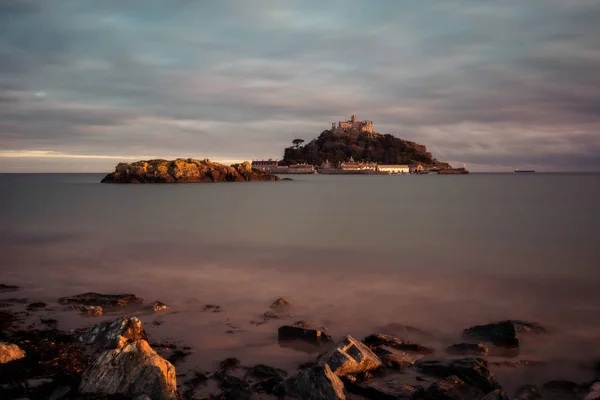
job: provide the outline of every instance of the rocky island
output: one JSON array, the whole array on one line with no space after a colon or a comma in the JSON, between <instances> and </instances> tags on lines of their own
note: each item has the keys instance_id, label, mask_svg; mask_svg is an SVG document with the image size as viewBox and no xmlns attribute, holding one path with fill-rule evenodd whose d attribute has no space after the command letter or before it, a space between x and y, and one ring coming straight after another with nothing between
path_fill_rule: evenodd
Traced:
<instances>
[{"instance_id":1,"label":"rocky island","mask_svg":"<svg viewBox=\"0 0 600 400\"><path fill-rule=\"evenodd\" d=\"M228 166L205 159L201 160L179 158L171 161L159 159L129 163L120 163L116 166L115 171L107 175L101 182L106 183L189 183L212 182L233 182L256 181L276 181L280 179L266 171L254 170L249 162L245 162Z\"/></svg>"},{"instance_id":2,"label":"rocky island","mask_svg":"<svg viewBox=\"0 0 600 400\"><path fill-rule=\"evenodd\" d=\"M434 158L431 153L427 151L426 146L396 137L390 134L381 134L374 131L373 121L359 121L354 113L349 120L332 123L331 129L325 130L316 138L302 146L303 140L295 140L294 145L285 149L282 164L290 165L307 163L316 166L326 163L336 164L346 162L351 158L357 162L375 163L388 165L417 164L425 168L450 169L450 165Z\"/></svg>"}]
</instances>

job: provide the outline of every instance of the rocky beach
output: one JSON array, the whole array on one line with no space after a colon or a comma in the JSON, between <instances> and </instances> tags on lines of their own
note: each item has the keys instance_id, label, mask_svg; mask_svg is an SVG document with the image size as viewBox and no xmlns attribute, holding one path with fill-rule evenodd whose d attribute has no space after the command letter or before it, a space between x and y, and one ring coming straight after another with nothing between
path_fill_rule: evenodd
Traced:
<instances>
[{"instance_id":1,"label":"rocky beach","mask_svg":"<svg viewBox=\"0 0 600 400\"><path fill-rule=\"evenodd\" d=\"M298 352L310 355L306 362L291 367L275 357L268 363L246 364L234 350L207 370L187 361L188 356L203 357L202 349L190 347L175 338L154 334L154 328L163 324L156 317L179 310L159 301L147 301L133 294L84 293L57 298L53 303L20 296L21 287L2 283L0 291L0 398L5 399L198 399L416 399L427 400L514 399L591 400L600 398L600 362L592 358L578 366L580 380L556 379L537 384L502 385L513 377L549 366L551 359L528 359L521 357L522 349L553 338L553 330L532 321L509 320L468 327L451 337L441 337L415 327L397 325L363 337L354 337L352 331L340 336L331 334L330 327L316 326L309 321L297 320L297 306L284 298L274 299L261 315L248 315L245 326L230 325L221 335L231 335L257 327L267 327L267 339ZM204 304L200 316L215 314L227 325L229 311L216 304ZM60 322L66 316L72 320L71 329L65 329Z\"/></svg>"}]
</instances>

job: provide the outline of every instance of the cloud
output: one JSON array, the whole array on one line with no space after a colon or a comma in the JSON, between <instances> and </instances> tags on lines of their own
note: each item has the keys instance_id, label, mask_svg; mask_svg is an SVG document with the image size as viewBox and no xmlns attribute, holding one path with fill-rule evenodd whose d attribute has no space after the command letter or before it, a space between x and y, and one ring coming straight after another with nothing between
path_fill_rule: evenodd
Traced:
<instances>
[{"instance_id":1,"label":"cloud","mask_svg":"<svg viewBox=\"0 0 600 400\"><path fill-rule=\"evenodd\" d=\"M41 151L65 155L65 165L78 169L78 160L67 155L107 156L101 170L112 170L112 157L144 154L194 156L232 160L277 157L294 137L309 139L353 112L374 122L377 130L426 144L439 159L504 168L534 164L544 168L600 170L600 99L597 66L600 61L600 3L590 0L531 2L472 3L466 0L450 0L440 3L401 1L347 1L287 3L268 0L249 3L230 1L210 2L183 0L167 3L156 0L122 2L6 0L0 4L0 146L4 153ZM3 170L17 170L24 164L13 157L0 163Z\"/></svg>"}]
</instances>

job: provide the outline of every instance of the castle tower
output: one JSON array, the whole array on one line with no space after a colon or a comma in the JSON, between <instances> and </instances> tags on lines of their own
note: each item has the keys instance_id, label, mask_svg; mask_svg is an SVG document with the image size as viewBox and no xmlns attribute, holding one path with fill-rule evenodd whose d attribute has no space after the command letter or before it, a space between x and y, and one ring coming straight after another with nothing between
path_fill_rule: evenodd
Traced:
<instances>
[{"instance_id":1,"label":"castle tower","mask_svg":"<svg viewBox=\"0 0 600 400\"><path fill-rule=\"evenodd\" d=\"M351 122L354 123L357 121L357 118L355 113L354 112L351 118Z\"/></svg>"},{"instance_id":2,"label":"castle tower","mask_svg":"<svg viewBox=\"0 0 600 400\"><path fill-rule=\"evenodd\" d=\"M332 122L332 126L331 130L334 131L336 130L336 123L334 122Z\"/></svg>"}]
</instances>

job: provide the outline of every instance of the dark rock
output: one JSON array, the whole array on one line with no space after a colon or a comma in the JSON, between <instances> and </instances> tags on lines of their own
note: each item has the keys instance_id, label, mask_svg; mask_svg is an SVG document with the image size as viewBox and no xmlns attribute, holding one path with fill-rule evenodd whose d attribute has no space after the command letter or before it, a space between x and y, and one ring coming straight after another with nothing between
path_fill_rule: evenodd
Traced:
<instances>
[{"instance_id":1,"label":"dark rock","mask_svg":"<svg viewBox=\"0 0 600 400\"><path fill-rule=\"evenodd\" d=\"M232 357L230 357L220 362L219 367L219 372L222 376L223 375L227 374L230 370L234 369L240 366L240 360L236 358Z\"/></svg>"},{"instance_id":2,"label":"dark rock","mask_svg":"<svg viewBox=\"0 0 600 400\"><path fill-rule=\"evenodd\" d=\"M479 358L464 358L456 360L419 360L414 363L417 370L426 375L434 376L442 378L447 378L451 376L456 376L467 384L475 387L484 393L487 393L501 387L487 367L487 362Z\"/></svg>"},{"instance_id":3,"label":"dark rock","mask_svg":"<svg viewBox=\"0 0 600 400\"><path fill-rule=\"evenodd\" d=\"M400 339L392 335L382 334L373 334L366 337L362 342L371 348L383 345L394 348L398 350L409 352L413 352L421 354L430 354L434 353L434 350L418 344L412 343L408 341Z\"/></svg>"},{"instance_id":4,"label":"dark rock","mask_svg":"<svg viewBox=\"0 0 600 400\"><path fill-rule=\"evenodd\" d=\"M285 371L261 364L249 368L244 378L256 381L252 386L254 390L261 392L272 393L276 392L275 388L282 383L287 374Z\"/></svg>"},{"instance_id":5,"label":"dark rock","mask_svg":"<svg viewBox=\"0 0 600 400\"><path fill-rule=\"evenodd\" d=\"M530 400L541 399L542 395L540 391L536 386L532 385L525 385L516 390L514 397L514 400Z\"/></svg>"},{"instance_id":6,"label":"dark rock","mask_svg":"<svg viewBox=\"0 0 600 400\"><path fill-rule=\"evenodd\" d=\"M212 304L207 304L203 307L203 311L211 311L215 313L221 312L223 311L221 306Z\"/></svg>"},{"instance_id":7,"label":"dark rock","mask_svg":"<svg viewBox=\"0 0 600 400\"><path fill-rule=\"evenodd\" d=\"M424 389L420 386L415 386L400 382L396 376L388 376L386 377L363 381L355 385L351 385L351 391L353 392L374 400L393 400L414 399L424 395Z\"/></svg>"},{"instance_id":8,"label":"dark rock","mask_svg":"<svg viewBox=\"0 0 600 400\"><path fill-rule=\"evenodd\" d=\"M30 311L41 309L47 307L47 304L43 302L37 302L29 304L26 308L29 312Z\"/></svg>"},{"instance_id":9,"label":"dark rock","mask_svg":"<svg viewBox=\"0 0 600 400\"><path fill-rule=\"evenodd\" d=\"M258 378L262 379L271 378L283 378L288 374L283 370L279 369L262 364L258 364L253 367L249 368L246 374L246 376Z\"/></svg>"},{"instance_id":10,"label":"dark rock","mask_svg":"<svg viewBox=\"0 0 600 400\"><path fill-rule=\"evenodd\" d=\"M283 298L279 298L273 302L270 307L272 309L278 311L282 311L291 308L291 304L285 299Z\"/></svg>"},{"instance_id":11,"label":"dark rock","mask_svg":"<svg viewBox=\"0 0 600 400\"><path fill-rule=\"evenodd\" d=\"M16 291L20 289L20 287L15 285L12 285L0 284L0 293Z\"/></svg>"},{"instance_id":12,"label":"dark rock","mask_svg":"<svg viewBox=\"0 0 600 400\"><path fill-rule=\"evenodd\" d=\"M137 317L122 317L113 321L105 322L88 328L79 338L79 342L86 345L91 345L100 349L111 349L120 348L129 343L140 340L148 340L147 336L143 328L142 323Z\"/></svg>"},{"instance_id":13,"label":"dark rock","mask_svg":"<svg viewBox=\"0 0 600 400\"><path fill-rule=\"evenodd\" d=\"M159 301L157 301L153 303L152 308L154 312L162 311L168 309L169 307L165 304Z\"/></svg>"},{"instance_id":14,"label":"dark rock","mask_svg":"<svg viewBox=\"0 0 600 400\"><path fill-rule=\"evenodd\" d=\"M188 350L180 349L175 349L171 354L167 359L171 364L176 365L190 355L194 353L193 352Z\"/></svg>"},{"instance_id":15,"label":"dark rock","mask_svg":"<svg viewBox=\"0 0 600 400\"><path fill-rule=\"evenodd\" d=\"M519 338L514 324L509 321L502 322L485 325L474 326L463 331L463 340L470 341L476 341L490 342L496 346L510 348L515 348L519 346Z\"/></svg>"},{"instance_id":16,"label":"dark rock","mask_svg":"<svg viewBox=\"0 0 600 400\"><path fill-rule=\"evenodd\" d=\"M493 390L495 391L490 392L484 396L481 400L509 400L508 395L507 397L506 393L499 389Z\"/></svg>"},{"instance_id":17,"label":"dark rock","mask_svg":"<svg viewBox=\"0 0 600 400\"><path fill-rule=\"evenodd\" d=\"M68 386L58 386L52 393L48 399L49 400L59 400L63 398L72 391L72 387Z\"/></svg>"},{"instance_id":18,"label":"dark rock","mask_svg":"<svg viewBox=\"0 0 600 400\"><path fill-rule=\"evenodd\" d=\"M349 335L339 342L331 349L322 355L318 361L319 365L328 365L333 373L340 377L350 375L355 375L359 373L374 370L383 366L381 360L366 346Z\"/></svg>"},{"instance_id":19,"label":"dark rock","mask_svg":"<svg viewBox=\"0 0 600 400\"><path fill-rule=\"evenodd\" d=\"M466 383L457 376L451 376L435 383L428 388L426 398L433 400L462 400L481 399L485 394L483 391Z\"/></svg>"},{"instance_id":20,"label":"dark rock","mask_svg":"<svg viewBox=\"0 0 600 400\"><path fill-rule=\"evenodd\" d=\"M300 340L308 342L312 344L319 344L325 342L330 342L332 341L331 337L324 332L317 329L310 329L304 328L300 326L290 326L286 325L282 326L278 329L278 340L283 341Z\"/></svg>"},{"instance_id":21,"label":"dark rock","mask_svg":"<svg viewBox=\"0 0 600 400\"><path fill-rule=\"evenodd\" d=\"M108 174L101 183L187 183L210 182L232 182L255 181L276 181L280 178L267 172L253 169L249 162L228 166L213 162L207 159L201 161L199 160L180 158L172 161L160 160L139 161L130 164L120 163L115 167L115 172Z\"/></svg>"},{"instance_id":22,"label":"dark rock","mask_svg":"<svg viewBox=\"0 0 600 400\"><path fill-rule=\"evenodd\" d=\"M286 394L293 398L304 400L346 400L346 395L344 385L338 376L332 372L329 366L325 365L319 365L306 369L302 370L295 375L287 379L282 386Z\"/></svg>"},{"instance_id":23,"label":"dark rock","mask_svg":"<svg viewBox=\"0 0 600 400\"><path fill-rule=\"evenodd\" d=\"M379 346L374 349L375 353L380 359L386 367L396 369L403 369L415 364L413 363L424 356L417 353L409 353L394 349L390 347L384 346Z\"/></svg>"},{"instance_id":24,"label":"dark rock","mask_svg":"<svg viewBox=\"0 0 600 400\"><path fill-rule=\"evenodd\" d=\"M487 346L479 343L474 344L472 343L458 343L460 344L455 344L448 347L447 350L449 354L458 355L487 355L489 350Z\"/></svg>"},{"instance_id":25,"label":"dark rock","mask_svg":"<svg viewBox=\"0 0 600 400\"><path fill-rule=\"evenodd\" d=\"M125 294L111 295L90 292L69 297L63 297L58 299L59 303L65 305L71 304L93 306L101 306L105 308L110 307L121 307L132 304L138 304L142 303L142 299L132 294Z\"/></svg>"},{"instance_id":26,"label":"dark rock","mask_svg":"<svg viewBox=\"0 0 600 400\"><path fill-rule=\"evenodd\" d=\"M56 319L50 318L40 318L40 322L50 328L56 328L58 324L58 322Z\"/></svg>"},{"instance_id":27,"label":"dark rock","mask_svg":"<svg viewBox=\"0 0 600 400\"><path fill-rule=\"evenodd\" d=\"M150 346L146 340L138 340L122 347L104 351L98 354L87 369L83 373L79 390L82 393L109 395L124 395L130 397L140 394L145 394L155 400L174 400L178 399L175 368L167 361L158 355Z\"/></svg>"},{"instance_id":28,"label":"dark rock","mask_svg":"<svg viewBox=\"0 0 600 400\"><path fill-rule=\"evenodd\" d=\"M79 311L83 314L87 316L102 316L103 314L103 308L100 306L79 306Z\"/></svg>"},{"instance_id":29,"label":"dark rock","mask_svg":"<svg viewBox=\"0 0 600 400\"><path fill-rule=\"evenodd\" d=\"M542 326L538 323L519 320L505 320L498 323L512 323L518 333L525 333L546 334L548 330Z\"/></svg>"},{"instance_id":30,"label":"dark rock","mask_svg":"<svg viewBox=\"0 0 600 400\"><path fill-rule=\"evenodd\" d=\"M579 399L587 392L582 387L574 382L570 381L562 380L555 380L545 383L542 387L542 394L548 397L558 398L563 399Z\"/></svg>"}]
</instances>

